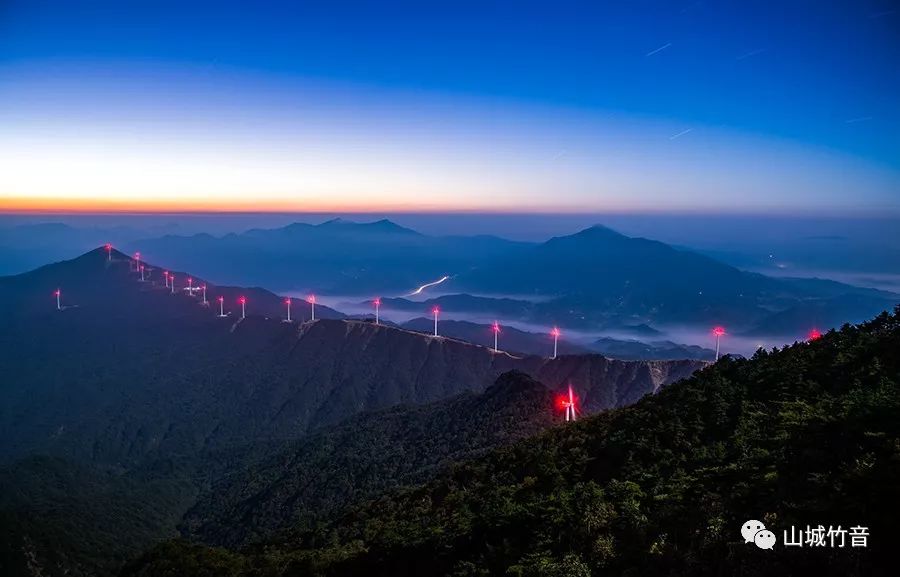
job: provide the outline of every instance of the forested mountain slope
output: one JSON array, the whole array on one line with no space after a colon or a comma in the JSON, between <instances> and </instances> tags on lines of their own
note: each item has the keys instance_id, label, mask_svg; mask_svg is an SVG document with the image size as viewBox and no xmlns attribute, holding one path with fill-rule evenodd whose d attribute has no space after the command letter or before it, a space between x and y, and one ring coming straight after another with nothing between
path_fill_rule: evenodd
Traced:
<instances>
[{"instance_id":1,"label":"forested mountain slope","mask_svg":"<svg viewBox=\"0 0 900 577\"><path fill-rule=\"evenodd\" d=\"M568 575L826 575L859 576L892 574L900 495L900 308L860 326L847 326L815 340L741 360L727 359L634 405L557 428L458 467L424 485L372 501L327 526L235 553L175 541L162 545L129 566L123 575L149 577L160 575ZM865 547L786 547L782 531L819 525L841 527L865 526L870 534ZM739 528L747 519L761 520L779 539L771 552L743 542Z\"/></svg>"}]
</instances>

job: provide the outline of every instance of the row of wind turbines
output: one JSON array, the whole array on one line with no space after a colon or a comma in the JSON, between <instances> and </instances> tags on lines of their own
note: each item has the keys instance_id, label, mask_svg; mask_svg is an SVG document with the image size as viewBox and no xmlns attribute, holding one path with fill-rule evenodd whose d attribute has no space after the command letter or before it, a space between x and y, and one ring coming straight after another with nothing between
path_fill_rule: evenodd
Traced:
<instances>
[{"instance_id":1,"label":"row of wind turbines","mask_svg":"<svg viewBox=\"0 0 900 577\"><path fill-rule=\"evenodd\" d=\"M129 261L130 271L140 273L140 282L149 282L149 272L141 258L141 253L137 251ZM188 277L186 286L181 288L191 296L200 293L202 306L210 306L207 296L207 284L194 286L194 281L192 277ZM495 353L500 353L499 342L499 336L502 331L499 321L495 320L490 327L493 334L493 346L491 350ZM556 359L558 355L558 344L562 333L558 327L553 327L549 333L553 340L553 351L550 359ZM712 331L716 341L715 360L719 360L720 352L720 339L727 334L724 328L717 325ZM163 274L165 282L165 288L169 290L172 295L176 294L176 276L167 270ZM439 328L440 307L434 306L431 311L433 316L433 337L440 337ZM310 306L310 315L311 321L316 321L316 313L315 308L317 300L315 294L310 294L305 300ZM380 325L380 309L382 302L379 296L371 301L374 308L375 325ZM283 300L286 307L286 316L282 322L293 323L291 313L293 298L287 297ZM224 309L224 296L219 296L216 300L219 306L217 317L222 318L230 316ZM242 295L236 300L241 307L241 320L245 319L248 299ZM56 300L57 310L63 310L61 289L57 288L54 294ZM105 248L108 262L112 262L112 244L106 243ZM810 340L817 339L820 335L815 329L811 335Z\"/></svg>"},{"instance_id":2,"label":"row of wind turbines","mask_svg":"<svg viewBox=\"0 0 900 577\"><path fill-rule=\"evenodd\" d=\"M140 282L149 282L148 271L139 251L129 261L130 270L138 272L140 276ZM201 295L201 306L207 306L211 305L207 299L207 285L194 286L193 277L188 277L186 286L182 288L192 297L198 291ZM490 327L493 334L493 353L500 353L499 342L499 336L502 331L499 321L495 320ZM176 276L165 269L163 273L166 288L172 295L176 294ZM558 327L553 327L550 332L553 342L553 351L550 359L557 359L559 339L562 333ZM432 312L434 325L433 336L439 338L439 319L441 312L440 307L434 305ZM716 338L716 361L719 357L720 343L720 337L726 334L723 327L716 327L713 331ZM315 308L316 296L311 293L305 300L310 306L310 312L311 322L316 320ZM380 309L382 302L379 296L372 301L375 314L375 324L380 326ZM282 321L289 323L293 322L291 315L292 297L286 297L284 301L286 308L286 318ZM216 299L219 305L219 311L216 317L225 318L231 315L224 310L224 296L220 296ZM237 301L241 308L241 319L246 319L247 298L241 294ZM61 289L57 288L53 293L56 299L57 310L63 310ZM107 261L112 262L112 245L108 242L104 247L107 253Z\"/></svg>"},{"instance_id":3,"label":"row of wind turbines","mask_svg":"<svg viewBox=\"0 0 900 577\"><path fill-rule=\"evenodd\" d=\"M559 395L557 401L559 408L565 411L565 422L576 421L577 398L570 383L566 392ZM199 292L201 306L209 307L210 303L207 298L207 284L195 286L193 277L186 278L187 285L180 289L195 298ZM129 261L130 271L140 273L139 282L149 282L149 270L141 259L141 255L138 251ZM493 336L493 346L491 350L495 353L500 353L499 340L502 329L499 321L495 321L490 325ZM166 289L173 295L177 294L176 275L165 270L163 274ZM556 359L558 355L558 344L562 333L558 327L553 327L549 333L553 340L553 350L551 359ZM432 310L434 324L433 337L440 337L439 322L441 311L437 305ZM381 325L380 310L382 303L381 298L376 298L371 301L374 308L374 320L376 325ZM294 299L287 297L283 300L286 307L286 315L282 322L292 323L292 304ZM310 316L312 322L316 320L315 308L317 300L315 294L310 294L305 300L310 306ZM226 313L224 309L225 296L219 296L215 299L219 304L217 317L224 318L230 316L230 312ZM242 294L236 301L241 307L241 320L246 318L248 299ZM716 337L716 360L719 356L719 338L725 334L723 327L716 327L713 331ZM62 290L58 288L55 292L57 310L68 308L62 305ZM105 247L107 254L107 261L112 262L112 245L108 243Z\"/></svg>"},{"instance_id":4,"label":"row of wind turbines","mask_svg":"<svg viewBox=\"0 0 900 577\"><path fill-rule=\"evenodd\" d=\"M191 296L195 296L196 291L201 293L201 306L210 306L207 297L207 285L194 286L193 277L187 277L187 286L181 288ZM130 270L140 272L140 282L148 282L146 265L141 261L141 252L136 252L130 262ZM500 353L499 344L499 336L502 331L499 320L495 320L490 327L493 334L493 353ZM171 294L176 294L176 276L165 269L163 273L166 289L170 290ZM562 332L557 326L549 332L553 339L553 351L551 359L556 359L558 354L558 342ZM439 320L441 309L436 305L432 310L434 325L433 337L440 337L439 330ZM380 309L382 302L380 297L376 297L371 301L374 308L375 325L380 325ZM315 306L317 301L315 294L310 294L305 301L310 305L310 313L311 321L316 321ZM283 300L286 307L286 316L282 322L293 323L291 313L293 298L287 297ZM247 297L241 295L237 301L241 308L241 319L246 318ZM224 311L224 297L220 296L216 299L219 305L219 312L216 317L224 318L230 315ZM107 258L111 263L112 257L112 244L106 244ZM58 301L60 292L58 288L56 292Z\"/></svg>"}]
</instances>

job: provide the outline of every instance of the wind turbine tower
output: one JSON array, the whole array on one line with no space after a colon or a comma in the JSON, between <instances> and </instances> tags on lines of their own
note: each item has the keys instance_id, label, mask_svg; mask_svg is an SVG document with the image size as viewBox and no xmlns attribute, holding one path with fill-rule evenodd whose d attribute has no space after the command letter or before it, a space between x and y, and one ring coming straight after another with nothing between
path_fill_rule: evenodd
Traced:
<instances>
[{"instance_id":1,"label":"wind turbine tower","mask_svg":"<svg viewBox=\"0 0 900 577\"><path fill-rule=\"evenodd\" d=\"M107 252L107 256L108 254L107 261L111 263L111 254L112 246L109 242L105 245L105 249Z\"/></svg>"},{"instance_id":2,"label":"wind turbine tower","mask_svg":"<svg viewBox=\"0 0 900 577\"><path fill-rule=\"evenodd\" d=\"M432 311L434 319L434 335L435 337L439 336L438 329L438 318L440 313L440 309L438 306L434 306Z\"/></svg>"},{"instance_id":3,"label":"wind turbine tower","mask_svg":"<svg viewBox=\"0 0 900 577\"><path fill-rule=\"evenodd\" d=\"M220 312L218 316L219 318L223 318L227 316L224 312L224 297L219 295L218 299L217 299L220 305Z\"/></svg>"},{"instance_id":4,"label":"wind turbine tower","mask_svg":"<svg viewBox=\"0 0 900 577\"><path fill-rule=\"evenodd\" d=\"M284 302L285 302L287 309L287 316L284 322L290 323L292 322L291 317L291 298L287 297Z\"/></svg>"},{"instance_id":5,"label":"wind turbine tower","mask_svg":"<svg viewBox=\"0 0 900 577\"><path fill-rule=\"evenodd\" d=\"M54 292L56 299L57 306L57 310L61 311L62 310L61 303L61 291L62 290L58 289Z\"/></svg>"},{"instance_id":6,"label":"wind turbine tower","mask_svg":"<svg viewBox=\"0 0 900 577\"><path fill-rule=\"evenodd\" d=\"M310 294L307 299L307 301L311 306L311 320L314 321L316 320L315 314L315 310L316 298L314 294Z\"/></svg>"},{"instance_id":7,"label":"wind turbine tower","mask_svg":"<svg viewBox=\"0 0 900 577\"><path fill-rule=\"evenodd\" d=\"M552 359L556 359L558 350L558 340L561 333L558 327L554 327L551 331L551 336L553 337L554 343Z\"/></svg>"},{"instance_id":8,"label":"wind turbine tower","mask_svg":"<svg viewBox=\"0 0 900 577\"><path fill-rule=\"evenodd\" d=\"M141 277L141 282L145 282L145 274L144 276L145 267L142 263L139 268Z\"/></svg>"},{"instance_id":9,"label":"wind turbine tower","mask_svg":"<svg viewBox=\"0 0 900 577\"><path fill-rule=\"evenodd\" d=\"M169 271L164 271L165 282L165 286L168 290L169 286L169 279L170 275Z\"/></svg>"},{"instance_id":10,"label":"wind turbine tower","mask_svg":"<svg viewBox=\"0 0 900 577\"><path fill-rule=\"evenodd\" d=\"M727 333L724 328L720 326L718 326L713 329L713 333L716 338L716 343L715 360L717 361L719 357L720 349L720 338Z\"/></svg>"},{"instance_id":11,"label":"wind turbine tower","mask_svg":"<svg viewBox=\"0 0 900 577\"><path fill-rule=\"evenodd\" d=\"M239 303L240 303L242 308L242 312L241 319L245 319L245 312L246 298L242 295L239 299Z\"/></svg>"},{"instance_id":12,"label":"wind turbine tower","mask_svg":"<svg viewBox=\"0 0 900 577\"><path fill-rule=\"evenodd\" d=\"M373 302L375 309L375 323L376 325L380 324L379 312L381 303L381 301L380 297L376 297L373 301Z\"/></svg>"},{"instance_id":13,"label":"wind turbine tower","mask_svg":"<svg viewBox=\"0 0 900 577\"><path fill-rule=\"evenodd\" d=\"M207 287L205 284L201 286L202 296L202 306L208 306L209 303L208 303L206 295Z\"/></svg>"},{"instance_id":14,"label":"wind turbine tower","mask_svg":"<svg viewBox=\"0 0 900 577\"><path fill-rule=\"evenodd\" d=\"M494 335L494 352L497 353L499 352L498 345L498 336L501 331L501 329L498 321L495 320L492 326L492 330Z\"/></svg>"},{"instance_id":15,"label":"wind turbine tower","mask_svg":"<svg viewBox=\"0 0 900 577\"><path fill-rule=\"evenodd\" d=\"M174 295L175 293L175 275L170 275L171 285L171 294Z\"/></svg>"}]
</instances>

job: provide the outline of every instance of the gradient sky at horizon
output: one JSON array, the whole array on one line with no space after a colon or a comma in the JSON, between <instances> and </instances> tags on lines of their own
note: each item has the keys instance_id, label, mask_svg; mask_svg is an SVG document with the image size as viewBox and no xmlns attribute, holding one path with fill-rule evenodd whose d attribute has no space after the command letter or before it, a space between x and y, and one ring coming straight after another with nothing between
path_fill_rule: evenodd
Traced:
<instances>
[{"instance_id":1,"label":"gradient sky at horizon","mask_svg":"<svg viewBox=\"0 0 900 577\"><path fill-rule=\"evenodd\" d=\"M59 2L11 0L0 4L0 210L167 210L346 211L684 212L885 214L900 212L900 74L900 15L890 2L624 2L609 3L423 2Z\"/></svg>"}]
</instances>

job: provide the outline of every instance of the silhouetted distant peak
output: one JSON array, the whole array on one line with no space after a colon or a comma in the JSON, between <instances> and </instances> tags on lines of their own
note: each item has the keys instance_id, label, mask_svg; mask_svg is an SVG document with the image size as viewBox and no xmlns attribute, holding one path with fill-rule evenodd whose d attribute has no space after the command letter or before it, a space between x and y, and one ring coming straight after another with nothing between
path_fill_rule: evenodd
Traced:
<instances>
[{"instance_id":1,"label":"silhouetted distant peak","mask_svg":"<svg viewBox=\"0 0 900 577\"><path fill-rule=\"evenodd\" d=\"M319 224L318 227L325 228L335 226L340 226L353 225L358 224L354 222L340 217L335 217L337 218L330 219Z\"/></svg>"},{"instance_id":2,"label":"silhouetted distant peak","mask_svg":"<svg viewBox=\"0 0 900 577\"><path fill-rule=\"evenodd\" d=\"M619 242L631 240L630 238L605 226L597 224L585 229L571 235L561 236L552 238L545 243L546 246L559 246L582 245L602 243Z\"/></svg>"},{"instance_id":3,"label":"silhouetted distant peak","mask_svg":"<svg viewBox=\"0 0 900 577\"><path fill-rule=\"evenodd\" d=\"M593 238L613 238L620 239L628 237L604 225L596 224L570 236L576 237Z\"/></svg>"},{"instance_id":4,"label":"silhouetted distant peak","mask_svg":"<svg viewBox=\"0 0 900 577\"><path fill-rule=\"evenodd\" d=\"M419 235L420 233L408 228L403 227L387 219L383 219L366 223L362 223L339 217L318 224L316 228L321 228L325 229L332 228L350 228L362 231L374 231L386 233L394 233Z\"/></svg>"}]
</instances>

